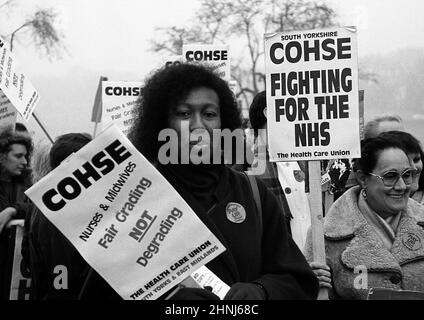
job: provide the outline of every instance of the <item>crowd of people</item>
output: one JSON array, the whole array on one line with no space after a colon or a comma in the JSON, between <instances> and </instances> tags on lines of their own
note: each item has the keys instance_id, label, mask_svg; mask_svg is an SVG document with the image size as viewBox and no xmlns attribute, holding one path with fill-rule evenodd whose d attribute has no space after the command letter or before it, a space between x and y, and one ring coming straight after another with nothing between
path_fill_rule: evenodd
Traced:
<instances>
[{"instance_id":1,"label":"crowd of people","mask_svg":"<svg viewBox=\"0 0 424 320\"><path fill-rule=\"evenodd\" d=\"M313 259L306 185L307 168L303 162L271 163L267 155L266 120L266 93L261 91L254 99L249 112L251 128L255 130L253 150L258 150L258 144L264 145L263 154L257 153L251 169L262 159L266 162L265 170L259 173L252 179L244 172L248 164L240 167L224 161L201 163L191 161L187 164L164 164L158 155L163 142L159 141L158 136L162 129L174 129L179 136L187 124L190 133L197 132L188 142L188 149L202 155L222 154L221 144L213 142L213 130L236 130L242 127L240 112L234 96L227 83L207 67L183 63L158 70L146 80L138 105L139 111L129 136L132 143L158 170L189 205L200 219L225 247L226 251L207 264L208 268L231 288L223 299L234 300L316 299L320 288L328 290L331 299L367 299L370 288L381 288L424 292L424 245L423 152L420 142L406 131L399 117L383 117L370 121L365 128L365 138L361 143L361 158L354 160L353 184L348 186L332 206L324 218L324 228L326 263L319 263ZM14 219L25 219L25 231L22 243L22 256L32 280L30 298L36 300L54 299L59 300L115 300L121 298L112 288L81 256L69 241L25 196L24 190L39 180L69 156L91 141L93 137L84 133L70 133L59 136L51 146L37 146L34 151L30 135L16 125L15 130L3 130L0 134L0 277L1 300L9 298L12 253L10 249L11 236L7 225ZM183 300L218 300L217 296L206 288L183 287L171 296L168 291L161 298ZM54 286L57 265L67 266L68 288ZM228 203L237 203L243 218L242 223L234 223L227 213ZM212 138L208 141L198 140L198 132L207 134ZM366 273L366 281L358 281L358 270ZM179 155L186 146L178 145Z\"/></svg>"}]
</instances>

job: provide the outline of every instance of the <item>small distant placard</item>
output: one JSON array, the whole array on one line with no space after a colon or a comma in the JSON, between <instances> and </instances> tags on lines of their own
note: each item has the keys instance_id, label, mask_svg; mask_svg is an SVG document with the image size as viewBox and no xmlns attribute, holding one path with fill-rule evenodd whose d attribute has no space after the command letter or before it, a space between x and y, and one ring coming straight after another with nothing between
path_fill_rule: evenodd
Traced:
<instances>
[{"instance_id":1,"label":"small distant placard","mask_svg":"<svg viewBox=\"0 0 424 320\"><path fill-rule=\"evenodd\" d=\"M230 80L231 76L231 69L230 62L229 47L224 45L183 45L183 57L185 61L197 63L204 63L212 67L217 73L220 77L228 81Z\"/></svg>"},{"instance_id":2,"label":"small distant placard","mask_svg":"<svg viewBox=\"0 0 424 320\"><path fill-rule=\"evenodd\" d=\"M27 76L22 71L16 59L7 48L6 44L2 38L0 38L0 94L3 93L14 107L20 114L25 121L28 121L31 116L33 111L39 100L39 95Z\"/></svg>"},{"instance_id":3,"label":"small distant placard","mask_svg":"<svg viewBox=\"0 0 424 320\"><path fill-rule=\"evenodd\" d=\"M137 101L141 95L143 82L117 81L102 81L102 123L104 127L106 127L113 123L126 135L128 134L136 118L138 108L137 107Z\"/></svg>"}]
</instances>

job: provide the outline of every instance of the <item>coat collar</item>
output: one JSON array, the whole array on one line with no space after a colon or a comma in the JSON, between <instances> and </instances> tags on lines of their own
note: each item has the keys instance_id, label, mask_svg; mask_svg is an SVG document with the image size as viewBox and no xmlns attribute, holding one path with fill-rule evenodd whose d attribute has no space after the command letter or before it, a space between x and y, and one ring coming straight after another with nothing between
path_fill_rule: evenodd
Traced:
<instances>
[{"instance_id":1,"label":"coat collar","mask_svg":"<svg viewBox=\"0 0 424 320\"><path fill-rule=\"evenodd\" d=\"M401 265L415 260L424 259L424 207L413 200L409 200L406 212L402 213L395 239L391 251L387 250L373 228L366 221L359 209L357 204L360 187L358 186L350 189L334 203L325 218L324 231L326 239L332 241L352 239L342 254L341 259L344 265L351 269L360 266L366 266L368 270L379 271L392 271L401 273Z\"/></svg>"}]
</instances>

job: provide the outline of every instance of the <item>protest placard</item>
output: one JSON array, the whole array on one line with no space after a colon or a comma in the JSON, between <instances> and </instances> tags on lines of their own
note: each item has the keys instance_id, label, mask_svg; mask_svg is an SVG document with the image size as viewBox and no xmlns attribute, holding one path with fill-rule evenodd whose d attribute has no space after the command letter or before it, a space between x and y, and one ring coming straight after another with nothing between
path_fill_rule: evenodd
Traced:
<instances>
[{"instance_id":1,"label":"protest placard","mask_svg":"<svg viewBox=\"0 0 424 320\"><path fill-rule=\"evenodd\" d=\"M267 100L267 119L270 157L271 161L322 160L327 159L360 157L359 113L357 51L356 29L352 28L332 28L320 30L285 32L265 35L265 57Z\"/></svg>"},{"instance_id":2,"label":"protest placard","mask_svg":"<svg viewBox=\"0 0 424 320\"><path fill-rule=\"evenodd\" d=\"M135 120L137 113L137 101L141 95L143 82L131 81L102 81L102 124L105 128L112 123L116 124L119 129L126 135L128 134L131 127Z\"/></svg>"},{"instance_id":3,"label":"protest placard","mask_svg":"<svg viewBox=\"0 0 424 320\"><path fill-rule=\"evenodd\" d=\"M186 45L183 45L183 57L185 61L197 63L204 63L212 67L219 76L227 81L229 81L231 77L231 69L230 60L229 47L224 45L199 45L190 44Z\"/></svg>"},{"instance_id":4,"label":"protest placard","mask_svg":"<svg viewBox=\"0 0 424 320\"><path fill-rule=\"evenodd\" d=\"M161 68L164 67L169 67L169 66L181 64L184 60L183 56L181 55L174 55L170 56L162 57L162 59L159 67Z\"/></svg>"},{"instance_id":5,"label":"protest placard","mask_svg":"<svg viewBox=\"0 0 424 320\"><path fill-rule=\"evenodd\" d=\"M28 196L51 222L67 237L85 259L124 299L135 300L145 300L156 299L192 273L198 268L210 261L226 249L201 221L183 199L149 162L142 156L116 126L111 126L99 135L91 142L36 184L25 192Z\"/></svg>"},{"instance_id":6,"label":"protest placard","mask_svg":"<svg viewBox=\"0 0 424 320\"><path fill-rule=\"evenodd\" d=\"M12 128L14 129L17 118L17 114L16 110L10 102L8 98L0 91L0 128L4 129L5 128Z\"/></svg>"},{"instance_id":7,"label":"protest placard","mask_svg":"<svg viewBox=\"0 0 424 320\"><path fill-rule=\"evenodd\" d=\"M0 38L0 91L5 95L20 114L25 121L28 121L33 111L39 100L39 95L26 75L21 70L19 64L8 49L6 44L3 39Z\"/></svg>"}]
</instances>

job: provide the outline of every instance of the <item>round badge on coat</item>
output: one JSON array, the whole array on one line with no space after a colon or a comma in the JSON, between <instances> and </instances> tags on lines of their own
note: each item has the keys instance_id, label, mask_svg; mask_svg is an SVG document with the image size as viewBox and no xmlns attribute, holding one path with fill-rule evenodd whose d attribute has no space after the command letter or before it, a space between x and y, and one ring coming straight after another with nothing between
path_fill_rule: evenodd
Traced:
<instances>
[{"instance_id":1,"label":"round badge on coat","mask_svg":"<svg viewBox=\"0 0 424 320\"><path fill-rule=\"evenodd\" d=\"M410 250L415 251L421 248L422 246L421 240L419 236L415 234L411 233L407 233L409 234L405 234L402 239L404 245Z\"/></svg>"},{"instance_id":2,"label":"round badge on coat","mask_svg":"<svg viewBox=\"0 0 424 320\"><path fill-rule=\"evenodd\" d=\"M246 212L244 208L241 204L233 202L229 202L226 207L226 211L227 219L232 222L235 223L241 223L245 221L246 217Z\"/></svg>"},{"instance_id":3,"label":"round badge on coat","mask_svg":"<svg viewBox=\"0 0 424 320\"><path fill-rule=\"evenodd\" d=\"M294 170L293 172L295 180L298 182L303 182L305 179L305 173L301 170Z\"/></svg>"}]
</instances>

